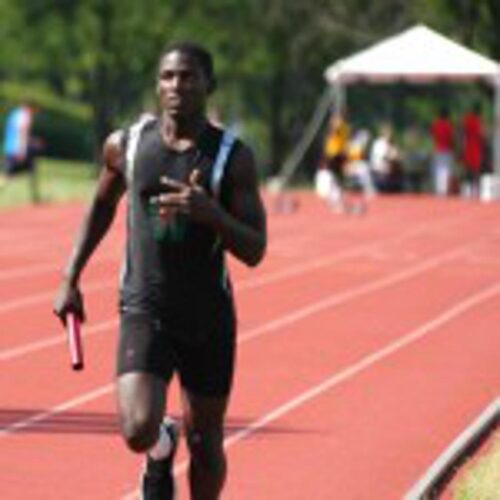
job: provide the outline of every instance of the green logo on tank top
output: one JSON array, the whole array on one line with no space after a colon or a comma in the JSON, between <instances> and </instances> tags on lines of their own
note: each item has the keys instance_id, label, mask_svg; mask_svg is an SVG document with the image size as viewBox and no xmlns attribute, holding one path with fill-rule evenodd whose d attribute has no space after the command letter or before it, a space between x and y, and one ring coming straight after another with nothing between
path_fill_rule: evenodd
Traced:
<instances>
[{"instance_id":1,"label":"green logo on tank top","mask_svg":"<svg viewBox=\"0 0 500 500\"><path fill-rule=\"evenodd\" d=\"M163 216L159 216L158 208L154 205L148 205L148 212L152 225L154 239L157 241L162 242L178 243L184 240L187 227L187 216L179 213L175 213L171 215Z\"/></svg>"}]
</instances>

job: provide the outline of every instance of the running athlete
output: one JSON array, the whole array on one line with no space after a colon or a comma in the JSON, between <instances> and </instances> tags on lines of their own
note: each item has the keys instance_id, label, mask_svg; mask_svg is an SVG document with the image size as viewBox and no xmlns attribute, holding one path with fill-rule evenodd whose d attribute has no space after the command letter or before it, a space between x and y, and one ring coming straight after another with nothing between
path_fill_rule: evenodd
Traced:
<instances>
[{"instance_id":1,"label":"running athlete","mask_svg":"<svg viewBox=\"0 0 500 500\"><path fill-rule=\"evenodd\" d=\"M117 396L122 435L131 450L146 454L147 460L141 488L144 499L169 499L173 497L172 463L178 437L177 424L165 415L167 389L174 373L178 375L182 391L183 423L190 455L189 483L192 499L218 499L227 473L223 447L223 423L232 384L235 350L235 315L232 292L224 257L226 250L249 266L256 266L264 256L266 245L265 213L258 189L256 169L251 150L226 131L211 124L205 114L206 100L216 86L211 55L203 48L190 42L170 46L160 58L157 81L160 112L158 116L144 116L128 129L111 134L103 148L103 166L95 196L68 263L55 303L54 312L64 321L69 311L84 319L85 313L78 281L87 261L110 226L120 197L127 191L128 206L126 252L120 291L120 337L117 360Z\"/></svg>"}]
</instances>

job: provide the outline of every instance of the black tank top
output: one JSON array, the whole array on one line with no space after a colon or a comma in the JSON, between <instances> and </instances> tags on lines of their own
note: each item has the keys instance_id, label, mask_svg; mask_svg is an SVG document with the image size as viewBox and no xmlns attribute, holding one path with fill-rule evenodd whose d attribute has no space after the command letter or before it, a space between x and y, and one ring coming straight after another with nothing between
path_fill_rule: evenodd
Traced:
<instances>
[{"instance_id":1,"label":"black tank top","mask_svg":"<svg viewBox=\"0 0 500 500\"><path fill-rule=\"evenodd\" d=\"M126 150L128 155L127 174L127 191L128 199L126 255L122 271L121 290L121 308L125 311L151 314L184 331L192 331L195 336L197 331L218 328L219 323L235 316L230 282L226 267L223 247L215 232L209 226L192 221L187 215L178 214L166 220L159 217L156 206L152 202L152 198L165 190L159 182L163 175L186 183L193 169L199 169L201 173L200 183L211 196L218 195L220 204L227 206L231 188L227 173L223 175L214 190L214 169L224 132L210 124L205 128L194 147L182 152L177 152L168 148L162 139L159 120L152 117L146 120L136 138L135 154L130 155L131 134L127 135ZM236 142L225 163L225 172L230 169L234 148L241 146Z\"/></svg>"}]
</instances>

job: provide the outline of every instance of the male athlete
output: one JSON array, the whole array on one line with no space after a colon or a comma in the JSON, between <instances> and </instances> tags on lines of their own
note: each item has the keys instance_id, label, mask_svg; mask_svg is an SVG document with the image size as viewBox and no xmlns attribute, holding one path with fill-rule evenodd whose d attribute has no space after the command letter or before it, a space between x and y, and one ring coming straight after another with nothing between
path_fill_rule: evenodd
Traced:
<instances>
[{"instance_id":1,"label":"male athlete","mask_svg":"<svg viewBox=\"0 0 500 500\"><path fill-rule=\"evenodd\" d=\"M69 311L84 319L85 313L78 283L85 264L110 226L120 197L127 191L128 205L126 254L120 291L121 328L117 364L117 392L122 434L131 450L148 454L141 488L144 499L172 499L173 493L172 461L177 443L177 425L169 418L164 419L167 389L174 372L178 375L182 389L183 423L190 455L189 481L192 499L218 499L227 473L223 445L223 423L232 383L235 349L235 316L232 293L224 258L226 250L249 266L256 266L264 256L266 245L265 213L258 189L256 169L251 151L228 133L210 124L205 115L206 99L216 86L211 55L203 48L190 42L170 46L160 58L157 81L157 91L161 110L158 116L144 116L129 129L111 134L103 148L103 166L94 198L65 271L54 309L63 322Z\"/></svg>"}]
</instances>

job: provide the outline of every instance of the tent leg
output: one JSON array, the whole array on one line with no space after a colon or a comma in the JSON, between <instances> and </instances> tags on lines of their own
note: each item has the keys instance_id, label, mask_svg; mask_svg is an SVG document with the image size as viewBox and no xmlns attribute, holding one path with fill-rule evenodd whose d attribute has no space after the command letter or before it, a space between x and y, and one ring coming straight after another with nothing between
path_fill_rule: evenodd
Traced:
<instances>
[{"instance_id":1,"label":"tent leg","mask_svg":"<svg viewBox=\"0 0 500 500\"><path fill-rule=\"evenodd\" d=\"M494 106L493 129L492 137L493 169L493 174L487 183L486 193L481 192L481 198L485 201L500 199L500 75L494 79Z\"/></svg>"},{"instance_id":2,"label":"tent leg","mask_svg":"<svg viewBox=\"0 0 500 500\"><path fill-rule=\"evenodd\" d=\"M344 114L346 105L345 93L345 89L341 82L336 82L333 88L334 100L334 109L335 113Z\"/></svg>"},{"instance_id":3,"label":"tent leg","mask_svg":"<svg viewBox=\"0 0 500 500\"><path fill-rule=\"evenodd\" d=\"M289 183L304 157L309 147L316 136L331 108L332 96L330 87L327 87L318 101L316 109L301 138L290 155L287 159L278 176L280 180L281 188L283 188Z\"/></svg>"}]
</instances>

